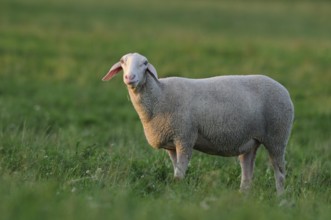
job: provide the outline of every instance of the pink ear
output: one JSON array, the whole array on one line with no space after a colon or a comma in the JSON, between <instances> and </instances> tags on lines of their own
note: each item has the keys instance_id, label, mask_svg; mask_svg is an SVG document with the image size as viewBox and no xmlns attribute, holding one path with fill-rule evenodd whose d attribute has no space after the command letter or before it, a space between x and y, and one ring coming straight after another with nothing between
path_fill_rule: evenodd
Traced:
<instances>
[{"instance_id":1,"label":"pink ear","mask_svg":"<svg viewBox=\"0 0 331 220\"><path fill-rule=\"evenodd\" d=\"M147 70L150 74L151 72L151 74L155 79L159 79L158 78L157 72L155 68L152 64L148 64Z\"/></svg>"},{"instance_id":2,"label":"pink ear","mask_svg":"<svg viewBox=\"0 0 331 220\"><path fill-rule=\"evenodd\" d=\"M120 71L122 70L121 63L119 62L115 64L114 64L109 71L102 79L103 81L107 81L109 80L116 74Z\"/></svg>"}]
</instances>

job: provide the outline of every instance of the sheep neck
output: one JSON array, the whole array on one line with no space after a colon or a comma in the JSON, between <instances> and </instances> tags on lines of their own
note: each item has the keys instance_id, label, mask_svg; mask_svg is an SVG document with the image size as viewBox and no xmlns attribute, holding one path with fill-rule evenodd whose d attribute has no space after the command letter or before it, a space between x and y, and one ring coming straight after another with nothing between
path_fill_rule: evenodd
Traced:
<instances>
[{"instance_id":1,"label":"sheep neck","mask_svg":"<svg viewBox=\"0 0 331 220\"><path fill-rule=\"evenodd\" d=\"M161 94L161 86L160 82L156 79L153 78L150 74L146 74L145 82L140 86L139 87L134 89L128 88L131 101L142 122L146 122L150 121L153 117L155 110L155 109Z\"/></svg>"}]
</instances>

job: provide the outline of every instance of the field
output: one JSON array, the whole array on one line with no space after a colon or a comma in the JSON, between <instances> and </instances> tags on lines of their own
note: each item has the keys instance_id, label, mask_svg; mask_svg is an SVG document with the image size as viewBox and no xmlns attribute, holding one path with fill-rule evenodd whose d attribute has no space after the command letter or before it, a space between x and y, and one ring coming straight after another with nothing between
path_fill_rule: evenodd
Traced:
<instances>
[{"instance_id":1,"label":"field","mask_svg":"<svg viewBox=\"0 0 331 220\"><path fill-rule=\"evenodd\" d=\"M219 1L213 0L199 1L169 0L165 1L103 0L1 0L0 8L0 219L6 220L71 219L289 219L330 219L331 209L331 5L328 1ZM280 82L289 90L295 106L295 121L286 156L287 168L286 195L281 198L276 198L273 174L265 149L260 148L257 157L253 188L249 195L243 195L238 192L240 181L240 167L237 159L211 156L194 151L186 178L181 182L172 181L172 166L167 154L161 150L157 151L147 145L139 119L130 102L120 74L108 83L100 81L110 67L124 54L136 51L144 54L157 69L160 77L179 76L195 78L229 74L265 74Z\"/></svg>"}]
</instances>

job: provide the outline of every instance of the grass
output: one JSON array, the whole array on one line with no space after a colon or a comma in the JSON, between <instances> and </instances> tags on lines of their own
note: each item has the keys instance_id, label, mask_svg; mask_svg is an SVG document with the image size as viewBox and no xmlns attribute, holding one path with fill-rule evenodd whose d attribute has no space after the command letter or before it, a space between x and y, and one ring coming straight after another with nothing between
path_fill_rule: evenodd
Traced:
<instances>
[{"instance_id":1,"label":"grass","mask_svg":"<svg viewBox=\"0 0 331 220\"><path fill-rule=\"evenodd\" d=\"M331 4L324 1L218 1L208 0L203 2L170 0L165 2L125 0L121 1L87 0L77 1L5 0L0 3L0 198L1 219L202 219L328 219L331 214L331 149L331 86L331 31L329 27ZM140 122L128 99L127 93L120 76L107 83L99 81L113 63L126 52L138 51L147 56L156 67L160 76L206 77L223 74L241 74L262 73L272 77L286 86L291 93L296 113L293 131L287 150L287 171L286 194L283 200L275 197L273 174L263 147L258 152L253 189L249 196L239 195L240 169L237 159L216 157L194 152L186 179L179 183L173 181L171 163L165 152L152 150L146 142Z\"/></svg>"}]
</instances>

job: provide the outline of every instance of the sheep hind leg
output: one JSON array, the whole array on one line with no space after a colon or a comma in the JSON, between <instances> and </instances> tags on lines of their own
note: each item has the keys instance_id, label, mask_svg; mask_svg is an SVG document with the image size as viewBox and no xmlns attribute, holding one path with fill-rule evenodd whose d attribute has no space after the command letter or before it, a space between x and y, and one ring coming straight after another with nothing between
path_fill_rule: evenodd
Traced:
<instances>
[{"instance_id":1,"label":"sheep hind leg","mask_svg":"<svg viewBox=\"0 0 331 220\"><path fill-rule=\"evenodd\" d=\"M241 167L241 177L240 192L247 192L250 188L253 176L254 167L256 155L257 150L260 144L255 140L251 140L245 144L244 148L248 148L252 149L248 152L239 156L240 163Z\"/></svg>"},{"instance_id":2,"label":"sheep hind leg","mask_svg":"<svg viewBox=\"0 0 331 220\"><path fill-rule=\"evenodd\" d=\"M282 195L284 193L285 177L286 173L285 168L285 164L284 153L280 154L276 154L276 155L269 153L271 163L272 163L274 171L274 175L275 179L277 193L278 195Z\"/></svg>"}]
</instances>

